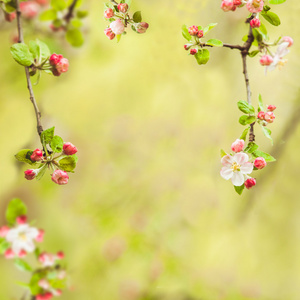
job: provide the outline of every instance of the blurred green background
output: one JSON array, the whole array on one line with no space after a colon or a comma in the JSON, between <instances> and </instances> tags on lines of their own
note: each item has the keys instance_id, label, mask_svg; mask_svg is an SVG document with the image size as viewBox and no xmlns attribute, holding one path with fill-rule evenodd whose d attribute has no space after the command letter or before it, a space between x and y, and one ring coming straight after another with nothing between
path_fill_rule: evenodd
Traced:
<instances>
[{"instance_id":1,"label":"blurred green background","mask_svg":"<svg viewBox=\"0 0 300 300\"><path fill-rule=\"evenodd\" d=\"M267 25L272 41L280 35L291 35L295 42L288 57L289 61L284 68L265 75L257 56L248 63L254 106L260 92L265 103L277 105L275 123L270 126L275 140L274 147L257 131L257 142L261 148L277 157L279 161L256 173L257 186L240 197L234 191L232 184L220 178L220 147L229 152L231 143L240 135L243 129L238 123L239 113L235 103L246 98L239 52L226 49L212 49L209 64L201 67L182 49L185 41L181 35L181 24L204 26L212 22L220 23L208 36L229 43L240 43L247 30L243 21L247 15L246 9L241 9L233 13L224 13L220 8L220 1L138 0L133 2L133 9L142 11L144 20L151 25L146 34L138 35L130 30L120 43L108 40L103 33L106 23L102 16L103 1L87 1L86 6L91 12L85 27L86 43L81 49L73 49L61 38L42 37L41 32L27 33L26 40L37 36L48 43L53 52L61 53L70 60L69 72L58 78L44 74L34 90L42 111L44 128L56 126L56 133L77 146L79 159L76 174L71 174L68 186L54 185L47 173L40 182L25 180L23 175L26 165L15 162L14 155L19 149L39 147L33 108L28 97L23 69L12 60L9 49L16 23L1 25L0 114L1 184L1 224L5 224L4 212L9 200L18 196L28 205L30 218L37 220L38 227L46 229L45 241L41 248L51 252L65 250L69 273L69 288L60 299L68 300L147 300L251 300L300 300L300 254L299 138L298 113L300 100L299 85L299 20L300 6L298 0L291 0L272 8L281 16L282 24L278 29ZM0 299L20 299L24 290L15 283L28 280L28 275L15 270L11 262L2 258L0 262L1 274Z\"/></svg>"}]
</instances>

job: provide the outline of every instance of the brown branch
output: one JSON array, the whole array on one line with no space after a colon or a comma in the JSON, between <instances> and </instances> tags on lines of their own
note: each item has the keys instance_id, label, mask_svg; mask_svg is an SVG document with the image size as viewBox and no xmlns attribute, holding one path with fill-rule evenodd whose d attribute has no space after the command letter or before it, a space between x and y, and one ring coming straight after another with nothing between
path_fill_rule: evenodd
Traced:
<instances>
[{"instance_id":1,"label":"brown branch","mask_svg":"<svg viewBox=\"0 0 300 300\"><path fill-rule=\"evenodd\" d=\"M39 135L40 136L43 131L43 128L41 122L41 114L37 105L37 103L34 96L32 85L30 78L29 69L28 67L25 67L26 78L27 82L27 86L30 96L30 100L32 103L34 107L36 117L37 125L37 131ZM18 35L18 43L24 43L23 33L21 21L21 12L19 2L19 0L16 0L17 23Z\"/></svg>"},{"instance_id":2,"label":"brown branch","mask_svg":"<svg viewBox=\"0 0 300 300\"><path fill-rule=\"evenodd\" d=\"M242 51L244 50L244 47L240 45L234 45L223 43L223 47L229 48L232 49L236 49ZM204 43L199 46L206 47L213 47L215 46L208 45L205 43Z\"/></svg>"},{"instance_id":3,"label":"brown branch","mask_svg":"<svg viewBox=\"0 0 300 300\"><path fill-rule=\"evenodd\" d=\"M109 1L116 5L118 5L118 3L116 1L112 0Z\"/></svg>"},{"instance_id":4,"label":"brown branch","mask_svg":"<svg viewBox=\"0 0 300 300\"><path fill-rule=\"evenodd\" d=\"M73 0L73 1L69 7L68 10L67 14L64 17L65 21L68 23L69 23L73 16L73 13L78 0Z\"/></svg>"}]
</instances>

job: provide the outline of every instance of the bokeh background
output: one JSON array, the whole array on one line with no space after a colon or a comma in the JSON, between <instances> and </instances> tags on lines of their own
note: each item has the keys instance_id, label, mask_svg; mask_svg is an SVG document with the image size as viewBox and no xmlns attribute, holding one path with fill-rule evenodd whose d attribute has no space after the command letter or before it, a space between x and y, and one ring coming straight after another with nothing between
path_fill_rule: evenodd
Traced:
<instances>
[{"instance_id":1,"label":"bokeh background","mask_svg":"<svg viewBox=\"0 0 300 300\"><path fill-rule=\"evenodd\" d=\"M28 205L30 218L37 220L38 226L47 230L42 248L48 251L64 250L68 261L69 287L60 299L69 300L170 300L300 300L300 248L299 143L300 133L298 124L300 99L299 84L299 20L300 6L297 0L291 0L272 8L281 16L282 24L278 29L268 25L271 41L282 35L291 35L295 42L288 57L289 61L284 68L265 75L257 57L248 62L254 105L260 92L265 103L277 105L275 124L271 125L275 142L273 146L257 131L257 142L261 148L278 158L278 162L270 164L262 171L256 173L257 186L239 197L231 184L220 177L220 147L229 152L231 143L240 135L243 129L238 123L239 113L235 103L246 98L239 52L227 49L212 49L210 62L205 66L198 66L194 58L182 49L185 41L181 35L181 24L204 26L212 22L218 22L218 26L207 36L229 43L240 43L247 30L243 21L247 15L245 8L229 14L220 10L220 1L148 0L133 1L133 9L141 10L150 27L146 34L138 35L131 31L118 43L108 40L103 33L106 23L102 16L103 1L90 1L85 4L91 12L85 27L86 43L79 49L73 49L62 39L44 35L39 31L27 30L26 40L37 36L48 43L53 52L61 53L70 60L70 71L58 78L45 74L34 90L42 111L44 127L56 126L56 133L77 146L79 159L78 166L66 187L53 184L48 173L41 181L26 181L23 176L26 165L15 162L14 155L19 149L39 147L33 108L28 97L23 69L12 60L9 49L16 24L1 24L0 113L0 187L1 224L5 224L4 212L9 200L18 196ZM2 258L0 262L1 274L0 299L20 299L24 290L15 283L28 280L28 275L15 270L11 262Z\"/></svg>"}]
</instances>

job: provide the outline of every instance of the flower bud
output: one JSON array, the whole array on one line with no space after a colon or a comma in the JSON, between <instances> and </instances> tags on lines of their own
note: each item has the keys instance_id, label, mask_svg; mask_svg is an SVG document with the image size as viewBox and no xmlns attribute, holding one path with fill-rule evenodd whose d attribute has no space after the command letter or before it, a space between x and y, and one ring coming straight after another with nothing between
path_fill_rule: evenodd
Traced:
<instances>
[{"instance_id":1,"label":"flower bud","mask_svg":"<svg viewBox=\"0 0 300 300\"><path fill-rule=\"evenodd\" d=\"M65 255L64 256L64 252L60 251L59 252L58 251L56 255L57 257L57 258L61 260L62 259L63 259Z\"/></svg>"},{"instance_id":2,"label":"flower bud","mask_svg":"<svg viewBox=\"0 0 300 300\"><path fill-rule=\"evenodd\" d=\"M28 1L26 2L21 2L20 4L20 8L22 16L27 19L32 19L36 16L37 16L39 9L39 5L36 3L32 1Z\"/></svg>"},{"instance_id":3,"label":"flower bud","mask_svg":"<svg viewBox=\"0 0 300 300\"><path fill-rule=\"evenodd\" d=\"M53 32L57 32L63 30L63 26L58 26L60 27L55 26L52 22L49 26L49 27Z\"/></svg>"},{"instance_id":4,"label":"flower bud","mask_svg":"<svg viewBox=\"0 0 300 300\"><path fill-rule=\"evenodd\" d=\"M62 294L62 290L58 289L56 290L52 290L53 295L56 296L61 296Z\"/></svg>"},{"instance_id":5,"label":"flower bud","mask_svg":"<svg viewBox=\"0 0 300 300\"><path fill-rule=\"evenodd\" d=\"M185 50L189 50L189 49L191 46L187 44L185 44L184 47Z\"/></svg>"},{"instance_id":6,"label":"flower bud","mask_svg":"<svg viewBox=\"0 0 300 300\"><path fill-rule=\"evenodd\" d=\"M114 12L112 8L107 8L104 12L104 17L107 19L109 19L113 17L114 16Z\"/></svg>"},{"instance_id":7,"label":"flower bud","mask_svg":"<svg viewBox=\"0 0 300 300\"><path fill-rule=\"evenodd\" d=\"M242 0L233 0L233 4L236 6L238 6L242 5Z\"/></svg>"},{"instance_id":8,"label":"flower bud","mask_svg":"<svg viewBox=\"0 0 300 300\"><path fill-rule=\"evenodd\" d=\"M68 183L69 177L67 173L67 172L60 170L55 170L53 173L51 178L53 182L60 185L64 185Z\"/></svg>"},{"instance_id":9,"label":"flower bud","mask_svg":"<svg viewBox=\"0 0 300 300\"><path fill-rule=\"evenodd\" d=\"M147 30L149 26L149 24L145 22L141 22L136 24L136 29L138 33L145 33Z\"/></svg>"},{"instance_id":10,"label":"flower bud","mask_svg":"<svg viewBox=\"0 0 300 300\"><path fill-rule=\"evenodd\" d=\"M22 224L26 224L27 222L27 216L25 215L20 215L22 216L18 216L16 219L17 224L22 225Z\"/></svg>"},{"instance_id":11,"label":"flower bud","mask_svg":"<svg viewBox=\"0 0 300 300\"><path fill-rule=\"evenodd\" d=\"M125 30L125 26L123 22L122 23L121 19L118 19L114 21L110 24L110 28L114 34L118 35L122 34Z\"/></svg>"},{"instance_id":12,"label":"flower bud","mask_svg":"<svg viewBox=\"0 0 300 300\"><path fill-rule=\"evenodd\" d=\"M39 286L44 289L46 290L50 288L50 283L45 279L40 279L38 283L38 287Z\"/></svg>"},{"instance_id":13,"label":"flower bud","mask_svg":"<svg viewBox=\"0 0 300 300\"><path fill-rule=\"evenodd\" d=\"M51 70L53 75L58 77L59 76L62 74L55 69L53 69Z\"/></svg>"},{"instance_id":14,"label":"flower bud","mask_svg":"<svg viewBox=\"0 0 300 300\"><path fill-rule=\"evenodd\" d=\"M266 165L267 164L264 158L263 157L260 157L256 158L254 162L254 166L258 169L263 169Z\"/></svg>"},{"instance_id":15,"label":"flower bud","mask_svg":"<svg viewBox=\"0 0 300 300\"><path fill-rule=\"evenodd\" d=\"M38 235L35 240L38 242L43 242L45 231L43 229L39 229L39 231Z\"/></svg>"},{"instance_id":16,"label":"flower bud","mask_svg":"<svg viewBox=\"0 0 300 300\"><path fill-rule=\"evenodd\" d=\"M117 7L120 12L125 13L127 12L128 8L128 4L126 3L119 3Z\"/></svg>"},{"instance_id":17,"label":"flower bud","mask_svg":"<svg viewBox=\"0 0 300 300\"><path fill-rule=\"evenodd\" d=\"M199 30L197 34L198 39L199 38L201 38L205 35L204 34L203 30Z\"/></svg>"},{"instance_id":18,"label":"flower bud","mask_svg":"<svg viewBox=\"0 0 300 300\"><path fill-rule=\"evenodd\" d=\"M62 58L56 65L56 70L60 73L64 73L68 71L69 63L68 59L66 58Z\"/></svg>"},{"instance_id":19,"label":"flower bud","mask_svg":"<svg viewBox=\"0 0 300 300\"><path fill-rule=\"evenodd\" d=\"M20 258L24 258L27 254L27 252L26 251L22 249L18 254L19 259Z\"/></svg>"},{"instance_id":20,"label":"flower bud","mask_svg":"<svg viewBox=\"0 0 300 300\"><path fill-rule=\"evenodd\" d=\"M37 149L34 150L32 155L30 157L31 160L34 161L39 161L43 159L43 155L42 150L41 150L37 148Z\"/></svg>"},{"instance_id":21,"label":"flower bud","mask_svg":"<svg viewBox=\"0 0 300 300\"><path fill-rule=\"evenodd\" d=\"M248 189L249 189L256 185L256 180L254 178L251 178L247 179L244 183L245 187Z\"/></svg>"},{"instance_id":22,"label":"flower bud","mask_svg":"<svg viewBox=\"0 0 300 300\"><path fill-rule=\"evenodd\" d=\"M284 38L283 36L280 42L283 43L281 42L285 42L289 43L288 47L291 47L293 44L294 43L292 38L288 36L284 36Z\"/></svg>"},{"instance_id":23,"label":"flower bud","mask_svg":"<svg viewBox=\"0 0 300 300\"><path fill-rule=\"evenodd\" d=\"M5 20L8 22L12 22L16 17L16 12L8 13L5 12Z\"/></svg>"},{"instance_id":24,"label":"flower bud","mask_svg":"<svg viewBox=\"0 0 300 300\"><path fill-rule=\"evenodd\" d=\"M49 59L49 61L52 66L56 66L58 63L63 57L61 54L57 54L55 53L51 55Z\"/></svg>"},{"instance_id":25,"label":"flower bud","mask_svg":"<svg viewBox=\"0 0 300 300\"><path fill-rule=\"evenodd\" d=\"M273 123L275 118L275 116L273 112L266 112L264 118L265 121L269 123Z\"/></svg>"},{"instance_id":26,"label":"flower bud","mask_svg":"<svg viewBox=\"0 0 300 300\"><path fill-rule=\"evenodd\" d=\"M266 108L270 111L274 111L276 108L276 106L272 105L270 105Z\"/></svg>"},{"instance_id":27,"label":"flower bud","mask_svg":"<svg viewBox=\"0 0 300 300\"><path fill-rule=\"evenodd\" d=\"M49 0L35 0L35 2L39 4L41 6L47 6L49 4Z\"/></svg>"},{"instance_id":28,"label":"flower bud","mask_svg":"<svg viewBox=\"0 0 300 300\"><path fill-rule=\"evenodd\" d=\"M237 152L235 153L242 151L244 147L245 141L241 139L236 139L236 141L232 143L231 147L232 151Z\"/></svg>"},{"instance_id":29,"label":"flower bud","mask_svg":"<svg viewBox=\"0 0 300 300\"><path fill-rule=\"evenodd\" d=\"M33 180L36 176L38 172L36 169L29 169L24 172L25 176L26 179L29 180Z\"/></svg>"},{"instance_id":30,"label":"flower bud","mask_svg":"<svg viewBox=\"0 0 300 300\"><path fill-rule=\"evenodd\" d=\"M13 259L15 256L15 254L11 248L10 248L6 250L4 254L5 258L8 259Z\"/></svg>"},{"instance_id":31,"label":"flower bud","mask_svg":"<svg viewBox=\"0 0 300 300\"><path fill-rule=\"evenodd\" d=\"M260 120L264 120L265 112L261 111L260 111L257 116L258 119Z\"/></svg>"},{"instance_id":32,"label":"flower bud","mask_svg":"<svg viewBox=\"0 0 300 300\"><path fill-rule=\"evenodd\" d=\"M194 26L190 26L188 29L189 34L193 36L197 35L199 30L198 27L199 26L192 25Z\"/></svg>"},{"instance_id":33,"label":"flower bud","mask_svg":"<svg viewBox=\"0 0 300 300\"><path fill-rule=\"evenodd\" d=\"M190 50L190 54L193 55L195 55L198 51L198 50L194 48Z\"/></svg>"},{"instance_id":34,"label":"flower bud","mask_svg":"<svg viewBox=\"0 0 300 300\"><path fill-rule=\"evenodd\" d=\"M112 32L111 28L106 28L104 31L105 35L110 39L108 40L111 40L115 38L115 34Z\"/></svg>"},{"instance_id":35,"label":"flower bud","mask_svg":"<svg viewBox=\"0 0 300 300\"><path fill-rule=\"evenodd\" d=\"M255 18L250 21L250 26L253 28L259 28L261 25L261 23L259 19L257 18Z\"/></svg>"},{"instance_id":36,"label":"flower bud","mask_svg":"<svg viewBox=\"0 0 300 300\"><path fill-rule=\"evenodd\" d=\"M273 57L269 55L265 55L263 56L262 56L260 60L260 64L263 66L269 66L273 61Z\"/></svg>"},{"instance_id":37,"label":"flower bud","mask_svg":"<svg viewBox=\"0 0 300 300\"><path fill-rule=\"evenodd\" d=\"M230 0L223 0L221 4L221 8L224 12L228 12L234 9L235 7L232 1Z\"/></svg>"},{"instance_id":38,"label":"flower bud","mask_svg":"<svg viewBox=\"0 0 300 300\"><path fill-rule=\"evenodd\" d=\"M66 143L64 143L63 148L64 153L67 155L72 155L76 153L77 153L78 150L77 149L72 143L68 142Z\"/></svg>"},{"instance_id":39,"label":"flower bud","mask_svg":"<svg viewBox=\"0 0 300 300\"><path fill-rule=\"evenodd\" d=\"M5 225L1 227L0 230L0 237L4 238L4 236L5 238L10 229L10 227L9 227Z\"/></svg>"}]
</instances>

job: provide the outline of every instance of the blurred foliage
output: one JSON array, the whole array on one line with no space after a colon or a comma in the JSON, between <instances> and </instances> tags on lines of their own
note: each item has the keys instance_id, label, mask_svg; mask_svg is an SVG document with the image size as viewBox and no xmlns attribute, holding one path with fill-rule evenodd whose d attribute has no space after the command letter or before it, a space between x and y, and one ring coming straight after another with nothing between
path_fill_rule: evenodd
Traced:
<instances>
[{"instance_id":1,"label":"blurred foliage","mask_svg":"<svg viewBox=\"0 0 300 300\"><path fill-rule=\"evenodd\" d=\"M79 164L67 187L54 185L47 177L38 182L28 182L23 178L24 166L13 159L17 149L39 147L33 108L29 100L22 68L14 62L9 53L14 23L1 25L0 115L1 183L1 219L4 224L4 211L8 201L18 196L29 206L30 218L38 219L39 226L46 229L45 247L48 251L65 250L70 275L69 290L61 298L76 300L104 299L115 300L193 300L298 300L300 291L300 208L298 185L300 158L298 154L300 133L297 121L290 125L292 132L288 141L281 135L292 113L299 105L299 34L298 1L291 0L273 9L281 17L282 25L278 28L270 28L271 38L276 39L279 34L293 36L295 43L288 57L289 62L281 71L277 70L265 76L256 56L249 65L249 71L254 100L261 93L266 104L276 104L276 121L273 125L274 145L272 149L261 133L257 133L257 140L271 155L281 145L281 158L273 165L260 172L255 189L238 196L230 183L220 177L220 148L227 150L244 129L238 123L239 113L235 103L246 98L240 54L228 49L212 49L209 64L200 67L188 57L183 48L184 40L181 35L181 24L193 25L219 22L213 35L225 42L240 43L247 29L243 21L246 12L225 13L220 10L218 1L179 1L138 0L133 2L133 9L141 10L151 26L145 35L129 35L118 44L109 42L103 33L105 22L102 17L102 2L87 1L87 8L91 13L84 31L86 42L82 48L74 50L62 39L43 38L41 34L28 29L26 39L38 38L48 43L51 51L62 54L70 60L70 71L59 79L44 74L35 90L42 112L45 129L55 125L58 134L78 147ZM16 288L16 282L29 280L25 275L20 275L9 260L1 259L1 282L0 299L21 299L22 288Z\"/></svg>"}]
</instances>

